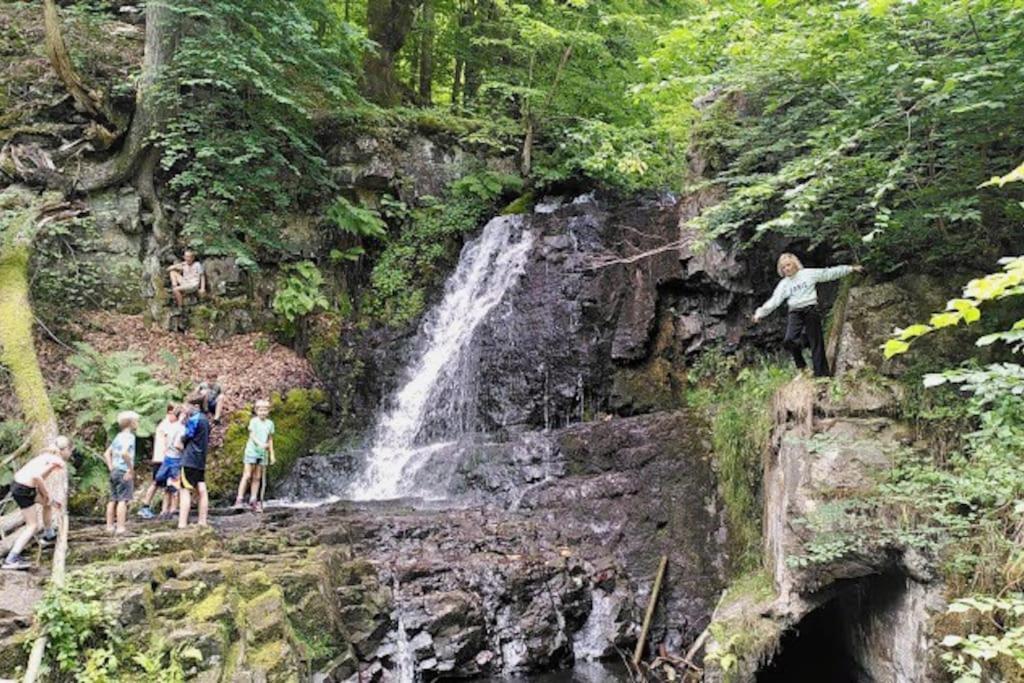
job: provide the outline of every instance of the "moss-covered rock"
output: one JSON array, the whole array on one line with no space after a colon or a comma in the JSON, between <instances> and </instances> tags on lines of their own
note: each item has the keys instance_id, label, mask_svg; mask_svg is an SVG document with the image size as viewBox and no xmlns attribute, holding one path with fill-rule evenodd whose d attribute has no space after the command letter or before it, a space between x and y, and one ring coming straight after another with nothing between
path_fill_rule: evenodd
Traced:
<instances>
[{"instance_id":1,"label":"moss-covered rock","mask_svg":"<svg viewBox=\"0 0 1024 683\"><path fill-rule=\"evenodd\" d=\"M272 491L273 483L285 476L299 457L308 453L318 443L328 436L329 426L326 414L320 409L326 398L322 391L315 389L292 389L283 396L275 393L271 398L271 418L275 424L274 445L276 464L269 468L268 485ZM221 499L233 499L243 470L243 455L248 436L248 423L252 416L251 406L231 415L223 443L218 449L210 453L207 465L207 484L213 497Z\"/></svg>"}]
</instances>

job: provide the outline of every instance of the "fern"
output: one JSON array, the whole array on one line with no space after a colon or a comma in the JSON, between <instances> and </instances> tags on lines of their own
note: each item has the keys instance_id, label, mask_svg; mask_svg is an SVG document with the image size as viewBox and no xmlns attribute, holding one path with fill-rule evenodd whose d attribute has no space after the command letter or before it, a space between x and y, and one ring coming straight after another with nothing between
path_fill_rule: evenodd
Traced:
<instances>
[{"instance_id":1,"label":"fern","mask_svg":"<svg viewBox=\"0 0 1024 683\"><path fill-rule=\"evenodd\" d=\"M87 344L77 343L77 354L69 358L69 363L80 371L67 396L77 408L75 419L76 427L97 427L108 439L117 432L116 417L121 410L135 410L141 417L137 435L143 438L151 436L164 413L166 405L173 395L173 388L158 381L153 375L152 369L135 352L100 353Z\"/></svg>"}]
</instances>

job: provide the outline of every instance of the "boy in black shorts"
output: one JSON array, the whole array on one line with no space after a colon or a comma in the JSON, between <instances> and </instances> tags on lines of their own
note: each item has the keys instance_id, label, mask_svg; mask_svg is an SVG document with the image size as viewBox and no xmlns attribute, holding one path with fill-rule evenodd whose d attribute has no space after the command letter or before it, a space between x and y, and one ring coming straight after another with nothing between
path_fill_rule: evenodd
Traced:
<instances>
[{"instance_id":1,"label":"boy in black shorts","mask_svg":"<svg viewBox=\"0 0 1024 683\"><path fill-rule=\"evenodd\" d=\"M2 566L3 569L22 570L30 568L31 564L21 556L21 552L40 528L45 529L41 542L46 544L53 543L56 538L56 532L52 527L51 506L59 509L61 502L53 499L45 484L46 477L55 470L64 469L72 451L72 445L68 438L59 435L45 451L30 460L15 473L11 488L12 496L19 508L24 520L24 528L16 540ZM42 518L41 525L35 506L38 502L42 507Z\"/></svg>"},{"instance_id":2,"label":"boy in black shorts","mask_svg":"<svg viewBox=\"0 0 1024 683\"><path fill-rule=\"evenodd\" d=\"M191 503L191 496L194 491L197 496L198 517L197 524L206 527L209 501L205 480L206 459L210 430L210 423L201 408L203 399L199 396L190 399L189 416L186 422L182 440L183 446L181 480L178 529L182 529L187 527Z\"/></svg>"}]
</instances>

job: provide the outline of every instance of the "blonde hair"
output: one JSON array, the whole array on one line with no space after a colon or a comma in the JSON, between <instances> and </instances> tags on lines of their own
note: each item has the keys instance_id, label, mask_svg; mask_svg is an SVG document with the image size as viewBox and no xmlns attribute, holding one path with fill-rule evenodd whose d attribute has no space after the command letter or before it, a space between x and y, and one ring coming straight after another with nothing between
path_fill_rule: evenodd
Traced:
<instances>
[{"instance_id":1,"label":"blonde hair","mask_svg":"<svg viewBox=\"0 0 1024 683\"><path fill-rule=\"evenodd\" d=\"M784 276L783 267L784 263L792 263L796 265L798 270L803 268L802 264L798 257L791 253L787 252L780 255L777 262L777 272L780 277Z\"/></svg>"},{"instance_id":2,"label":"blonde hair","mask_svg":"<svg viewBox=\"0 0 1024 683\"><path fill-rule=\"evenodd\" d=\"M254 409L258 409L264 407L269 410L271 405L270 402L264 399L261 399L256 401L254 405Z\"/></svg>"},{"instance_id":3,"label":"blonde hair","mask_svg":"<svg viewBox=\"0 0 1024 683\"><path fill-rule=\"evenodd\" d=\"M120 429L124 429L134 422L138 422L140 416L137 412L129 410L120 412L117 416L117 423Z\"/></svg>"}]
</instances>

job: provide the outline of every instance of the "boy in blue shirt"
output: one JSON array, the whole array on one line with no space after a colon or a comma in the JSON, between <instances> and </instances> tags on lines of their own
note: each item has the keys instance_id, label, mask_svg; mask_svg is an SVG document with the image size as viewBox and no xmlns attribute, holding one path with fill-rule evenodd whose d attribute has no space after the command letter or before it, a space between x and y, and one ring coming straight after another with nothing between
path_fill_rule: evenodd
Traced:
<instances>
[{"instance_id":1,"label":"boy in blue shirt","mask_svg":"<svg viewBox=\"0 0 1024 683\"><path fill-rule=\"evenodd\" d=\"M180 480L181 486L179 494L179 514L178 529L187 528L191 504L191 496L194 491L198 497L198 514L197 525L207 526L209 499L205 481L206 458L210 432L210 423L201 408L203 398L195 397L190 400L189 413L182 438L183 448Z\"/></svg>"}]
</instances>

